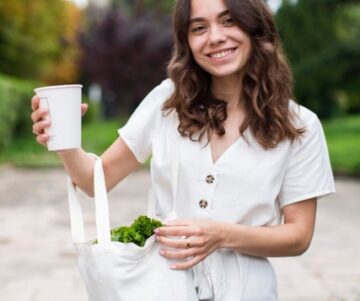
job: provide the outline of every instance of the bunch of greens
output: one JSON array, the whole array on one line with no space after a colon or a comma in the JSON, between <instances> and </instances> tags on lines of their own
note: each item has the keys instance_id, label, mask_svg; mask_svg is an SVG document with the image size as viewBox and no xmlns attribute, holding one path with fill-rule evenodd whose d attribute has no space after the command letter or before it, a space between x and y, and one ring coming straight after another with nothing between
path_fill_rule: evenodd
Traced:
<instances>
[{"instance_id":1,"label":"bunch of greens","mask_svg":"<svg viewBox=\"0 0 360 301\"><path fill-rule=\"evenodd\" d=\"M129 243L131 242L136 244L141 247L145 246L146 239L153 235L155 229L162 226L161 222L155 219L152 219L146 216L140 216L136 219L135 219L131 226L124 226L112 229L111 232L111 240L125 243Z\"/></svg>"}]
</instances>

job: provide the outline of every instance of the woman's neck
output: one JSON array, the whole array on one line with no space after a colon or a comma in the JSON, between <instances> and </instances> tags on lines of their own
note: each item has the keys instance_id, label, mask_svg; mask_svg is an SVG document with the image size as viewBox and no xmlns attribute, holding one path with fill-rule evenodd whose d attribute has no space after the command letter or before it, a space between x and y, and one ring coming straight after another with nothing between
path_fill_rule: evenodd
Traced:
<instances>
[{"instance_id":1,"label":"woman's neck","mask_svg":"<svg viewBox=\"0 0 360 301\"><path fill-rule=\"evenodd\" d=\"M242 80L237 76L227 77L212 77L212 92L214 96L227 102L227 108L228 112L236 111L242 108Z\"/></svg>"}]
</instances>

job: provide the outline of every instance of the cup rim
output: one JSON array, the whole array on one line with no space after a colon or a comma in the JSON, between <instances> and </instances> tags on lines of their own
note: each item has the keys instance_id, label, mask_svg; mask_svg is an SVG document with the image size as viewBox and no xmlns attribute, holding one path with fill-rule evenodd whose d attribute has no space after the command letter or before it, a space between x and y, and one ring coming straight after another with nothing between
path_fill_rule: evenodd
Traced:
<instances>
[{"instance_id":1,"label":"cup rim","mask_svg":"<svg viewBox=\"0 0 360 301\"><path fill-rule=\"evenodd\" d=\"M70 84L68 85L55 85L42 87L36 88L35 87L34 92L36 92L46 90L62 89L67 88L81 88L84 86L80 84Z\"/></svg>"}]
</instances>

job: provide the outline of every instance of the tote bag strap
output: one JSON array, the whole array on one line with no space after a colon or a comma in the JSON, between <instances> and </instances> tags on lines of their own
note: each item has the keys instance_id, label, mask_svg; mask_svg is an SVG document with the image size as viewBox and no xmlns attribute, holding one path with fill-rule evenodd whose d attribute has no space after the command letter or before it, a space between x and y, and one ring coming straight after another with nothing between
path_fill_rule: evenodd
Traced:
<instances>
[{"instance_id":1,"label":"tote bag strap","mask_svg":"<svg viewBox=\"0 0 360 301\"><path fill-rule=\"evenodd\" d=\"M172 144L174 147L173 154L174 152L174 160L172 160L171 167L172 184L173 200L173 212L175 212L176 214L177 208L176 209L177 203L177 197L178 181L179 171L180 151L180 142L176 136L177 135L172 135Z\"/></svg>"},{"instance_id":2,"label":"tote bag strap","mask_svg":"<svg viewBox=\"0 0 360 301\"><path fill-rule=\"evenodd\" d=\"M97 157L95 164L94 171L94 185L95 203L96 219L97 239L99 244L111 243L110 225L109 210L107 192L104 174L101 157Z\"/></svg>"},{"instance_id":3,"label":"tote bag strap","mask_svg":"<svg viewBox=\"0 0 360 301\"><path fill-rule=\"evenodd\" d=\"M101 158L93 154L89 154L95 157L94 176L94 184L95 206L97 236L98 244L103 244L110 243L111 239L110 228L110 223L108 201L102 162ZM75 243L81 243L85 241L84 221L80 203L76 193L76 188L69 176L68 181L68 196L71 228L73 241Z\"/></svg>"},{"instance_id":4,"label":"tote bag strap","mask_svg":"<svg viewBox=\"0 0 360 301\"><path fill-rule=\"evenodd\" d=\"M85 238L84 228L84 224L82 211L80 203L78 200L76 192L76 188L72 181L71 181L70 177L68 177L67 182L67 187L68 201L70 216L70 223L71 227L72 239L74 244L79 243L83 243Z\"/></svg>"},{"instance_id":5,"label":"tote bag strap","mask_svg":"<svg viewBox=\"0 0 360 301\"><path fill-rule=\"evenodd\" d=\"M172 210L170 214L166 219L170 218L171 219L175 219L177 214L176 215L177 205L177 200L178 180L179 176L180 154L180 150L181 142L180 138L175 135L177 134L173 132L168 135L168 138L170 141L172 157L171 166L171 176L172 198ZM148 204L147 215L151 217L158 218L157 213L157 200L155 196L154 187L151 187L149 191L148 198Z\"/></svg>"}]
</instances>

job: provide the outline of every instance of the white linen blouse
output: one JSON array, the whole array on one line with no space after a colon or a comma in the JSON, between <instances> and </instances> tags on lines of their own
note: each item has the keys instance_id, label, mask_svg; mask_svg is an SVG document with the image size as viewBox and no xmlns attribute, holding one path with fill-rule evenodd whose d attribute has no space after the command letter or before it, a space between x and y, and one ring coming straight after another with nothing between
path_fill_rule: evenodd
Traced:
<instances>
[{"instance_id":1,"label":"white linen blouse","mask_svg":"<svg viewBox=\"0 0 360 301\"><path fill-rule=\"evenodd\" d=\"M195 142L181 136L178 131L178 119L175 111L165 116L161 110L164 103L174 91L174 85L170 79L166 79L147 95L129 119L126 125L119 130L120 135L140 163L144 163L151 154L151 182L156 201L157 215L165 217L173 210L173 198L171 180L171 163L174 158L174 146L179 149L179 162L176 201L176 213L179 218L205 218L252 226L268 226L280 224L282 217L282 207L314 197L320 198L336 191L325 138L320 121L312 111L291 101L290 105L299 117L294 121L297 127L306 127L307 131L303 138L292 143L283 140L275 149L266 150L261 147L247 130L245 134L249 143L241 137L237 140L213 163L210 144ZM194 274L202 274L203 278L197 276L195 280L200 300L207 299L229 301L268 301L277 300L276 276L270 263L266 258L249 256L227 249L219 249L205 259L203 263L198 265L198 270Z\"/></svg>"}]
</instances>

